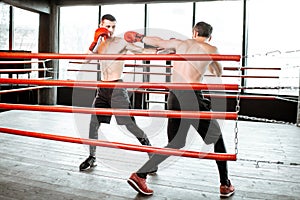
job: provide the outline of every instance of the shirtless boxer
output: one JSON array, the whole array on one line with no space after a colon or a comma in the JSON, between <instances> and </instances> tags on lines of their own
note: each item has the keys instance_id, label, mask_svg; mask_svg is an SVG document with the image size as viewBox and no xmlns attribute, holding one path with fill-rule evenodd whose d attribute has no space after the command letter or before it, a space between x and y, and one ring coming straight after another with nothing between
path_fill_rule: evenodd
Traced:
<instances>
[{"instance_id":1,"label":"shirtless boxer","mask_svg":"<svg viewBox=\"0 0 300 200\"><path fill-rule=\"evenodd\" d=\"M211 40L212 26L204 22L198 22L193 28L193 32L192 39L182 40L175 39L165 40L158 37L144 36L138 33L131 31L124 33L124 39L129 42L142 42L157 47L168 49L175 49L177 54L217 54L218 52L217 48L207 43ZM214 144L214 151L218 153L226 153L226 150L219 124L215 119L210 120L169 118L168 123L168 128L167 132L168 136L168 143L166 148L174 148L179 149L185 146L188 131L190 126L194 127L200 135L206 144ZM204 73L208 70L218 76L222 75L222 67L218 62L212 61L174 61L173 66L172 83L199 83L202 81ZM211 103L208 99L204 99L200 90L195 91L191 90L171 90L168 97L168 110L176 110L207 111L211 111ZM131 174L131 175L127 182L138 192L145 195L153 195L153 190L149 188L146 183L147 173L170 156L155 154L136 172ZM220 180L220 195L224 197L231 196L235 191L235 189L228 178L227 161L216 161L218 168Z\"/></svg>"},{"instance_id":2,"label":"shirtless boxer","mask_svg":"<svg viewBox=\"0 0 300 200\"><path fill-rule=\"evenodd\" d=\"M116 21L115 17L109 14L107 14L102 16L100 26L95 32L94 40L89 48L90 53L107 54L125 54L129 52L134 53L156 53L156 49L144 49L131 43L126 42L123 38L115 37L114 33L116 25ZM115 89L111 88L98 88L96 96L93 102L93 107L98 108L113 108L130 109L131 107L130 101L127 89L123 88L119 88ZM122 76L124 64L124 61L110 60L100 60L101 74L101 81L106 82L122 82ZM147 145L151 146L150 142L146 134L136 124L134 117L124 116L116 116L117 125L125 125L128 130L137 138L142 145ZM92 115L91 117L89 129L89 138L94 139L98 139L98 130L101 123L110 123L111 116L101 115ZM81 171L87 170L96 166L96 146L90 146L90 155L84 162L80 164L79 169ZM156 169L151 171L152 173L156 171Z\"/></svg>"}]
</instances>

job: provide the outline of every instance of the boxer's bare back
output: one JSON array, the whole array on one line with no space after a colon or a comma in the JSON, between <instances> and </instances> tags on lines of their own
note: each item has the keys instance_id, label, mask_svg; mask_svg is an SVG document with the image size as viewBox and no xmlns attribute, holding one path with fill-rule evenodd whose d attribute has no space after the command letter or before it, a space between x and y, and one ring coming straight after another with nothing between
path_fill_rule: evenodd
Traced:
<instances>
[{"instance_id":1,"label":"boxer's bare back","mask_svg":"<svg viewBox=\"0 0 300 200\"><path fill-rule=\"evenodd\" d=\"M173 65L173 69L172 82L177 82L198 83L202 81L203 76L205 72L209 69L209 71L217 76L220 76L222 72L222 69L220 64L211 60L206 61L174 61ZM175 49L176 54L213 54L217 53L217 48L211 45L206 42L205 38L199 37L194 39L182 40L175 39L169 40L164 40L158 37L153 37L147 36L142 40L146 43L154 46L158 46L162 48L171 49Z\"/></svg>"}]
</instances>

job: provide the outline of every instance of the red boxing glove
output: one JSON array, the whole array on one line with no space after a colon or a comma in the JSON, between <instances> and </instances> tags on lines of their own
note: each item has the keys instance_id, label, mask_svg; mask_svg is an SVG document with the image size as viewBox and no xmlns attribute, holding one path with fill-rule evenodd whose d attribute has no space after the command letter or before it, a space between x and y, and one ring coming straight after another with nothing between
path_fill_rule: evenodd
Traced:
<instances>
[{"instance_id":1,"label":"red boxing glove","mask_svg":"<svg viewBox=\"0 0 300 200\"><path fill-rule=\"evenodd\" d=\"M139 42L143 42L144 35L138 33L133 31L129 31L124 34L124 38L127 42L132 43Z\"/></svg>"},{"instance_id":2,"label":"red boxing glove","mask_svg":"<svg viewBox=\"0 0 300 200\"><path fill-rule=\"evenodd\" d=\"M110 36L110 33L108 29L103 27L98 28L95 32L94 39L94 40L90 46L89 49L90 51L94 51L93 50L97 44L98 42L99 37L104 37L104 41L105 40Z\"/></svg>"}]
</instances>

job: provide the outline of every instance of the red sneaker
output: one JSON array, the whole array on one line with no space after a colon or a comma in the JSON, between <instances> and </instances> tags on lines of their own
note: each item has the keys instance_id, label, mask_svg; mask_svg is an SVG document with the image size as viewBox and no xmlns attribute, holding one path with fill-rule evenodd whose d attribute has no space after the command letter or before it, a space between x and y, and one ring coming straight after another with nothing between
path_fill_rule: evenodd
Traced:
<instances>
[{"instance_id":1,"label":"red sneaker","mask_svg":"<svg viewBox=\"0 0 300 200\"><path fill-rule=\"evenodd\" d=\"M229 186L225 185L221 185L220 188L220 196L223 197L229 197L234 194L235 190L234 186L230 183L230 184Z\"/></svg>"},{"instance_id":2,"label":"red sneaker","mask_svg":"<svg viewBox=\"0 0 300 200\"><path fill-rule=\"evenodd\" d=\"M131 187L132 187L138 192L144 195L147 195L148 196L153 194L153 190L151 190L151 189L147 187L146 180L146 179L138 177L136 173L132 173L130 177L127 181Z\"/></svg>"}]
</instances>

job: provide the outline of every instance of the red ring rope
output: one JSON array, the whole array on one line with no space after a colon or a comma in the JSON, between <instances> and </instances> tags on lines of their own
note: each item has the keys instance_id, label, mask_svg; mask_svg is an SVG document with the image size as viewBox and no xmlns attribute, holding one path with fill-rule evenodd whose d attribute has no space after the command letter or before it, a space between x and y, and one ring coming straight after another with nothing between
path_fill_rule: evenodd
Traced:
<instances>
[{"instance_id":1,"label":"red ring rope","mask_svg":"<svg viewBox=\"0 0 300 200\"><path fill-rule=\"evenodd\" d=\"M135 74L150 75L161 75L169 76L173 75L170 73L164 73L148 72L142 72L131 71L127 72L123 72L123 74ZM77 69L67 69L67 71L76 72L93 72L93 73L97 72L101 72L103 70L93 70Z\"/></svg>"},{"instance_id":2,"label":"red ring rope","mask_svg":"<svg viewBox=\"0 0 300 200\"><path fill-rule=\"evenodd\" d=\"M44 68L42 69L0 69L0 73L11 73L26 72L40 71L44 71L51 70L54 68Z\"/></svg>"},{"instance_id":3,"label":"red ring rope","mask_svg":"<svg viewBox=\"0 0 300 200\"><path fill-rule=\"evenodd\" d=\"M193 111L187 111L155 110L151 110L129 109L122 109L100 108L85 108L81 107L61 106L52 106L34 105L16 104L12 104L0 103L0 109L15 110L23 110L42 111L57 112L74 113L97 114L107 115L130 116L143 116L154 117L177 118L188 118L213 119L211 118L218 119L222 119L237 120L237 112L223 112L197 111L199 112Z\"/></svg>"},{"instance_id":4,"label":"red ring rope","mask_svg":"<svg viewBox=\"0 0 300 200\"><path fill-rule=\"evenodd\" d=\"M0 95L3 94L5 94L15 92L19 92L31 90L36 90L41 89L46 87L43 86L36 86L34 87L17 88L15 89L2 90L0 91ZM0 108L1 110L1 106Z\"/></svg>"},{"instance_id":5,"label":"red ring rope","mask_svg":"<svg viewBox=\"0 0 300 200\"><path fill-rule=\"evenodd\" d=\"M280 77L278 76L270 76L254 75L221 75L221 77L226 78L264 78L273 79L273 78L277 79ZM215 77L215 75L204 75L207 77Z\"/></svg>"},{"instance_id":6,"label":"red ring rope","mask_svg":"<svg viewBox=\"0 0 300 200\"><path fill-rule=\"evenodd\" d=\"M2 52L0 54L0 58L20 58L24 59L28 58L51 59L71 59L106 60L166 60L181 61L192 60L196 61L203 60L226 61L240 61L241 56L237 55L198 54L187 54L181 55L177 54L165 55L148 54L130 55L108 55L73 54L38 53L12 53ZM236 160L236 154L221 154L197 152L182 150L161 148L120 143L78 138L62 136L47 134L25 131L3 128L0 127L0 132L4 132L12 134L61 141L82 144L87 144L95 146L99 146L129 150L140 151L158 154L180 156L198 158L220 160ZM185 89L190 88L194 90L212 89L216 87L216 89L223 89L238 90L238 85L227 85L215 84L211 85L199 84L189 84L188 86L185 84L164 84L162 88L162 84L144 83L141 84L133 83L134 84L124 83L119 84L113 83L82 82L74 81L58 81L36 80L26 80L0 79L0 83L32 84L66 86L85 86L90 87L92 86L117 87L121 85L120 87L125 87L154 88Z\"/></svg>"},{"instance_id":7,"label":"red ring rope","mask_svg":"<svg viewBox=\"0 0 300 200\"><path fill-rule=\"evenodd\" d=\"M0 52L0 58L19 58L28 59L32 58L45 59L73 59L96 60L163 60L184 61L189 60L198 61L203 60L226 61L240 61L241 55L231 55L209 54L153 54L69 54L47 53L29 53L7 52Z\"/></svg>"},{"instance_id":8,"label":"red ring rope","mask_svg":"<svg viewBox=\"0 0 300 200\"><path fill-rule=\"evenodd\" d=\"M223 70L281 70L281 68L277 67L272 68L268 67L224 67Z\"/></svg>"},{"instance_id":9,"label":"red ring rope","mask_svg":"<svg viewBox=\"0 0 300 200\"><path fill-rule=\"evenodd\" d=\"M226 78L274 78L278 79L280 77L278 76L257 76L251 75L253 76L245 75L221 75L221 77ZM173 74L169 73L162 73L148 72L144 72L131 71L127 72L122 72L125 74L135 74L152 75L161 75L170 76ZM77 69L67 69L67 71L78 72L93 72L93 73L97 72L101 72L101 70L95 70ZM204 75L207 77L215 77L215 75Z\"/></svg>"},{"instance_id":10,"label":"red ring rope","mask_svg":"<svg viewBox=\"0 0 300 200\"><path fill-rule=\"evenodd\" d=\"M1 61L0 59L0 64L4 64L8 65L13 64L29 64L38 63L42 63L47 62L42 60L43 61Z\"/></svg>"},{"instance_id":11,"label":"red ring rope","mask_svg":"<svg viewBox=\"0 0 300 200\"><path fill-rule=\"evenodd\" d=\"M238 97L241 99L255 99L272 100L276 100L277 98L276 96L272 96L258 95L236 95L218 94L204 94L202 95L206 98L222 98L235 99ZM161 94L168 95L169 93L168 91L164 90L158 90L154 91L148 90L128 90L129 92L140 93L148 93ZM96 89L94 86L93 88L89 88L94 90Z\"/></svg>"},{"instance_id":12,"label":"red ring rope","mask_svg":"<svg viewBox=\"0 0 300 200\"><path fill-rule=\"evenodd\" d=\"M162 65L146 64L125 64L124 67L128 67L129 69L129 67L134 68L173 68L173 66L169 65Z\"/></svg>"},{"instance_id":13,"label":"red ring rope","mask_svg":"<svg viewBox=\"0 0 300 200\"><path fill-rule=\"evenodd\" d=\"M188 90L239 90L239 84L210 84L192 83L186 84L188 83L149 83L139 82L141 83L133 82L107 82L87 81L83 81L61 80L50 80L28 79L18 79L4 78L0 78L0 83L11 84L23 84L55 86L78 87L93 87L116 88L146 88L165 89Z\"/></svg>"},{"instance_id":14,"label":"red ring rope","mask_svg":"<svg viewBox=\"0 0 300 200\"><path fill-rule=\"evenodd\" d=\"M43 139L53 140L58 141L73 143L90 145L94 146L98 146L128 150L134 151L145 152L156 154L169 155L186 157L204 159L210 159L223 161L228 160L235 161L237 158L236 154L209 153L184 150L167 148L161 148L150 146L143 146L116 142L112 142L100 140L96 140L72 137L55 135L43 133L33 132L0 127L0 132L12 134L17 135L32 137Z\"/></svg>"}]
</instances>

